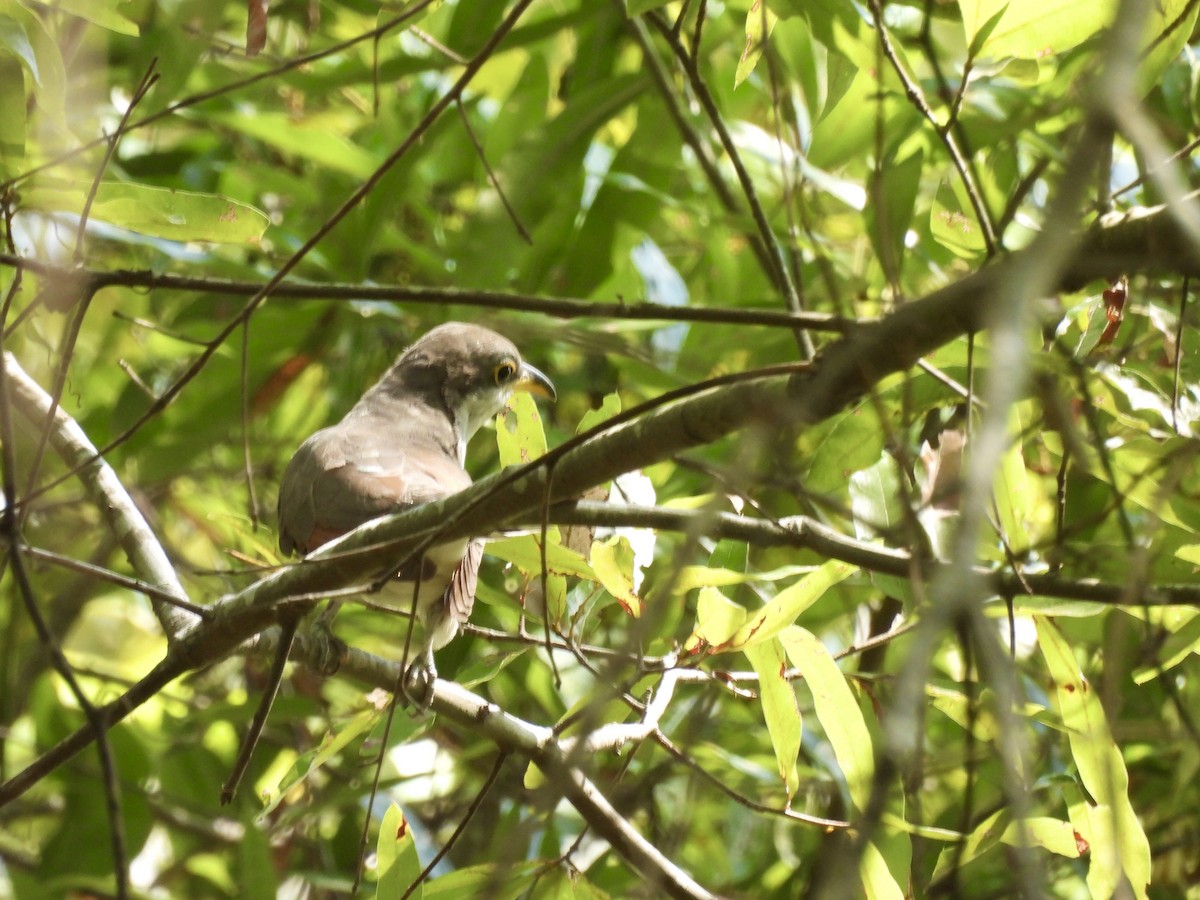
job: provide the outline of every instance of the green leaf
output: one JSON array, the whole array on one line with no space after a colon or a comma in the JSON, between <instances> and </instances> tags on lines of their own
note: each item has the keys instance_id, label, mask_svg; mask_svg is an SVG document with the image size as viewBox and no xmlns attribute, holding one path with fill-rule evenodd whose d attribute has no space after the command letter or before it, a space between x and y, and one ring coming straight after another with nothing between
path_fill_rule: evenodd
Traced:
<instances>
[{"instance_id":1,"label":"green leaf","mask_svg":"<svg viewBox=\"0 0 1200 900\"><path fill-rule=\"evenodd\" d=\"M1123 876L1128 879L1136 897L1145 898L1151 874L1151 862L1149 842L1129 799L1129 775L1120 750L1114 742L1100 701L1079 668L1070 645L1063 634L1051 620L1035 616L1040 647L1052 680L1059 713L1067 729L1070 748L1081 781L1094 803L1088 807L1091 836L1085 835L1091 847L1091 862L1087 882L1094 896L1113 896Z\"/></svg>"},{"instance_id":2,"label":"green leaf","mask_svg":"<svg viewBox=\"0 0 1200 900\"><path fill-rule=\"evenodd\" d=\"M458 869L432 880L425 885L424 900L459 900L466 897L486 897L490 900L512 900L527 894L533 881L546 872L544 860L536 859L495 865L490 863Z\"/></svg>"},{"instance_id":3,"label":"green leaf","mask_svg":"<svg viewBox=\"0 0 1200 900\"><path fill-rule=\"evenodd\" d=\"M865 895L870 900L906 900L906 895L893 874L887 857L873 840L865 846L859 869Z\"/></svg>"},{"instance_id":4,"label":"green leaf","mask_svg":"<svg viewBox=\"0 0 1200 900\"><path fill-rule=\"evenodd\" d=\"M780 640L792 665L800 671L813 696L814 711L829 741L846 782L851 799L860 814L867 809L874 770L874 752L870 734L854 693L826 647L810 632L799 626L793 626L780 633Z\"/></svg>"},{"instance_id":5,"label":"green leaf","mask_svg":"<svg viewBox=\"0 0 1200 900\"><path fill-rule=\"evenodd\" d=\"M346 137L353 125L349 120L335 116L298 119L288 115L256 109L245 113L209 113L210 119L243 134L256 139L286 155L316 163L322 168L344 173L363 180L373 174L381 160Z\"/></svg>"},{"instance_id":6,"label":"green leaf","mask_svg":"<svg viewBox=\"0 0 1200 900\"><path fill-rule=\"evenodd\" d=\"M599 407L588 410L581 418L575 430L575 434L582 434L618 414L622 407L619 393L614 391L605 395Z\"/></svg>"},{"instance_id":7,"label":"green leaf","mask_svg":"<svg viewBox=\"0 0 1200 900\"><path fill-rule=\"evenodd\" d=\"M750 583L770 582L807 574L813 571L813 566L786 566L763 572L751 572L737 571L728 568L697 565L689 565L682 568L673 583L674 590L679 594L685 594L697 588L708 587L722 587Z\"/></svg>"},{"instance_id":8,"label":"green leaf","mask_svg":"<svg viewBox=\"0 0 1200 900\"><path fill-rule=\"evenodd\" d=\"M643 601L634 591L634 552L627 538L622 535L614 535L603 541L592 542L589 562L599 581L627 612L636 617L641 615L644 609Z\"/></svg>"},{"instance_id":9,"label":"green leaf","mask_svg":"<svg viewBox=\"0 0 1200 900\"><path fill-rule=\"evenodd\" d=\"M832 587L857 571L859 567L837 560L830 560L815 571L782 590L739 629L732 641L732 647L737 648L760 643L773 638L795 621L797 617L823 596Z\"/></svg>"},{"instance_id":10,"label":"green leaf","mask_svg":"<svg viewBox=\"0 0 1200 900\"><path fill-rule=\"evenodd\" d=\"M1069 858L1079 858L1079 845L1075 830L1071 823L1050 817L1031 817L1020 823L1013 821L1009 810L999 810L986 818L968 835L964 847L948 847L940 854L931 880L948 877L956 865L964 867L994 850L1001 844L1018 847L1027 841L1030 847L1039 848Z\"/></svg>"},{"instance_id":11,"label":"green leaf","mask_svg":"<svg viewBox=\"0 0 1200 900\"><path fill-rule=\"evenodd\" d=\"M142 234L178 241L203 241L229 244L258 242L270 223L266 215L252 206L219 195L177 190L124 182L101 182L89 217ZM82 213L89 187L76 186L72 189L38 187L24 195L27 206L44 211Z\"/></svg>"},{"instance_id":12,"label":"green leaf","mask_svg":"<svg viewBox=\"0 0 1200 900\"><path fill-rule=\"evenodd\" d=\"M237 845L237 896L246 900L276 900L279 885L272 859L272 849L264 831L256 828L246 828Z\"/></svg>"},{"instance_id":13,"label":"green leaf","mask_svg":"<svg viewBox=\"0 0 1200 900\"><path fill-rule=\"evenodd\" d=\"M1132 677L1136 684L1145 684L1177 665L1190 655L1200 651L1200 613L1189 611L1190 619L1181 627L1174 631L1161 647L1156 652L1154 662L1142 666L1135 670Z\"/></svg>"},{"instance_id":14,"label":"green leaf","mask_svg":"<svg viewBox=\"0 0 1200 900\"><path fill-rule=\"evenodd\" d=\"M422 870L411 831L400 808L392 803L383 817L376 847L377 897L401 897L418 878ZM423 898L423 885L419 885L409 896L415 900Z\"/></svg>"},{"instance_id":15,"label":"green leaf","mask_svg":"<svg viewBox=\"0 0 1200 900\"><path fill-rule=\"evenodd\" d=\"M265 816L271 813L280 803L290 788L305 780L343 752L348 746L373 728L383 715L382 711L371 708L360 711L335 730L326 731L318 747L300 755L293 763L291 767L280 779L276 787L268 792L270 799L260 815Z\"/></svg>"},{"instance_id":16,"label":"green leaf","mask_svg":"<svg viewBox=\"0 0 1200 900\"><path fill-rule=\"evenodd\" d=\"M127 0L58 0L55 8L90 22L114 33L137 37L140 33L138 25L120 13L118 7L127 4Z\"/></svg>"},{"instance_id":17,"label":"green leaf","mask_svg":"<svg viewBox=\"0 0 1200 900\"><path fill-rule=\"evenodd\" d=\"M1021 443L1017 440L1012 442L1002 458L1000 472L995 484L995 503L1003 537L1015 552L1020 553L1033 544L1030 530L1041 487L1028 478ZM1009 410L1009 433L1015 435L1023 434L1022 407L1018 405Z\"/></svg>"},{"instance_id":18,"label":"green leaf","mask_svg":"<svg viewBox=\"0 0 1200 900\"><path fill-rule=\"evenodd\" d=\"M986 254L986 243L972 207L960 193L958 182L943 181L937 191L930 215L931 234L937 242L956 255L965 259L976 260Z\"/></svg>"},{"instance_id":19,"label":"green leaf","mask_svg":"<svg viewBox=\"0 0 1200 900\"><path fill-rule=\"evenodd\" d=\"M872 197L865 209L868 231L881 265L890 280L898 282L902 273L906 239L912 224L913 211L920 184L925 152L919 149L902 161L888 160L876 177L872 179Z\"/></svg>"},{"instance_id":20,"label":"green leaf","mask_svg":"<svg viewBox=\"0 0 1200 900\"><path fill-rule=\"evenodd\" d=\"M982 45L980 55L994 58L1013 57L1032 59L1063 53L1100 32L1112 19L1115 4L1114 0L1096 0L1082 4L1074 0L958 0L968 43L973 43L976 36L999 11L1003 13Z\"/></svg>"},{"instance_id":21,"label":"green leaf","mask_svg":"<svg viewBox=\"0 0 1200 900\"><path fill-rule=\"evenodd\" d=\"M885 452L868 468L852 473L849 480L849 490L856 535L863 540L870 540L882 533L887 533L904 524L904 515L901 503L900 474L895 460Z\"/></svg>"},{"instance_id":22,"label":"green leaf","mask_svg":"<svg viewBox=\"0 0 1200 900\"><path fill-rule=\"evenodd\" d=\"M513 395L498 416L496 429L497 443L501 467L525 464L544 455L548 448L541 416L533 397L527 393L520 392Z\"/></svg>"},{"instance_id":23,"label":"green leaf","mask_svg":"<svg viewBox=\"0 0 1200 900\"><path fill-rule=\"evenodd\" d=\"M48 116L57 124L65 124L66 102L66 68L57 42L49 32L41 18L11 2L5 8L8 14L0 15L0 44L20 60L29 73L35 88L39 112Z\"/></svg>"},{"instance_id":24,"label":"green leaf","mask_svg":"<svg viewBox=\"0 0 1200 900\"><path fill-rule=\"evenodd\" d=\"M764 716L775 753L779 774L785 786L789 804L799 785L797 762L802 737L802 721L794 687L784 676L786 668L785 654L781 642L776 639L745 647L744 652L759 678L759 694Z\"/></svg>"},{"instance_id":25,"label":"green leaf","mask_svg":"<svg viewBox=\"0 0 1200 900\"><path fill-rule=\"evenodd\" d=\"M40 83L38 60L25 29L20 23L5 15L0 15L0 46L6 49L14 56L22 62L29 71L36 83Z\"/></svg>"},{"instance_id":26,"label":"green leaf","mask_svg":"<svg viewBox=\"0 0 1200 900\"><path fill-rule=\"evenodd\" d=\"M746 16L745 27L746 42L736 69L734 87L738 86L751 74L762 54L770 34L779 18L767 8L766 0L753 0Z\"/></svg>"},{"instance_id":27,"label":"green leaf","mask_svg":"<svg viewBox=\"0 0 1200 900\"><path fill-rule=\"evenodd\" d=\"M668 4L671 0L625 0L627 14L631 17L652 11Z\"/></svg>"}]
</instances>

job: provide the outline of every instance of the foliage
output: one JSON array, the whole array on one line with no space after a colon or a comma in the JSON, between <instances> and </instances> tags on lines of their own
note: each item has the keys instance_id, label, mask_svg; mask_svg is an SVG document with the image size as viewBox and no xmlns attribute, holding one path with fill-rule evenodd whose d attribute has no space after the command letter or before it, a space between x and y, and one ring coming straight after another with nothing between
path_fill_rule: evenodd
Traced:
<instances>
[{"instance_id":1,"label":"foliage","mask_svg":"<svg viewBox=\"0 0 1200 900\"><path fill-rule=\"evenodd\" d=\"M1077 3L1060 0L471 2L248 4L267 32L261 55L244 54L247 4L189 0L0 3L0 255L5 533L0 630L0 780L38 776L0 799L0 898L125 893L178 897L342 896L401 896L444 847L420 896L691 895L681 872L720 896L935 895L1186 896L1197 869L1200 500L1193 427L1200 405L1187 282L1200 251L1190 152L1199 114L1195 0ZM233 805L218 802L263 690L271 654L246 642L287 616L286 604L207 645L121 576L152 580L119 526L57 441L62 428L13 399L20 366L79 425L141 508L192 602L229 609L280 565L272 507L281 469L304 436L339 417L411 338L451 318L478 320L508 335L559 388L554 407L515 406L470 447L476 476L545 456L541 472L562 473L602 436L615 451L590 481L614 506L514 506L485 527L531 526L489 545L471 630L438 655L441 676L483 696L545 745L523 745L439 696L426 715L389 706L407 622L357 603L342 608L334 629L359 654L333 676L293 663ZM39 757L80 729L94 742L94 709L146 684L164 658L172 667L104 737L61 766L37 770ZM637 858L613 831L632 826L666 861ZM697 409L704 428L654 431L678 408ZM573 785L585 774L612 806L599 813ZM378 571L362 561L337 582L362 584ZM833 394L819 379L850 360Z\"/></svg>"}]
</instances>

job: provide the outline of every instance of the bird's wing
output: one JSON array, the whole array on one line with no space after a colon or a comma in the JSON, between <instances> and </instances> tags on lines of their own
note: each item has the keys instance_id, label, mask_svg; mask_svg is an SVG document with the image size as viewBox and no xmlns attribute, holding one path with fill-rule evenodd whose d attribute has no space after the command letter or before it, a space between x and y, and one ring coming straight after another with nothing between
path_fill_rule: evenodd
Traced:
<instances>
[{"instance_id":1,"label":"bird's wing","mask_svg":"<svg viewBox=\"0 0 1200 900\"><path fill-rule=\"evenodd\" d=\"M375 517L447 496L471 484L471 479L456 460L435 447L416 442L392 439L343 424L316 433L299 448L283 475L279 501L280 545L285 553L310 551Z\"/></svg>"}]
</instances>

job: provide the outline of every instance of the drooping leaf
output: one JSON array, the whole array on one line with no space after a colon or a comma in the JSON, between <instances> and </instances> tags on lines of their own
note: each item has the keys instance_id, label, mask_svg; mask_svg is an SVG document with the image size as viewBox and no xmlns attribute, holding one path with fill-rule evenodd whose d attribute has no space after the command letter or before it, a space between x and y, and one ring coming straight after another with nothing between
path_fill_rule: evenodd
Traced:
<instances>
[{"instance_id":1,"label":"drooping leaf","mask_svg":"<svg viewBox=\"0 0 1200 900\"><path fill-rule=\"evenodd\" d=\"M1087 883L1095 896L1112 896L1123 877L1127 878L1135 896L1145 898L1151 875L1150 844L1129 798L1129 775L1120 748L1115 744L1100 700L1080 670L1070 645L1058 627L1050 620L1036 616L1039 645L1051 677L1059 712L1067 729L1071 754L1081 781L1093 801L1087 808L1093 833L1086 837L1092 849Z\"/></svg>"},{"instance_id":2,"label":"drooping leaf","mask_svg":"<svg viewBox=\"0 0 1200 900\"><path fill-rule=\"evenodd\" d=\"M831 745L846 782L851 799L860 813L867 808L874 770L873 742L853 692L828 650L812 633L797 625L783 630L779 637L791 664L800 671L813 696L814 711Z\"/></svg>"},{"instance_id":3,"label":"drooping leaf","mask_svg":"<svg viewBox=\"0 0 1200 900\"><path fill-rule=\"evenodd\" d=\"M778 639L760 642L744 648L744 652L759 678L758 686L761 704L777 762L780 777L784 784L789 802L799 786L797 759L801 742L802 722L794 686L784 676L786 665L784 650Z\"/></svg>"}]
</instances>

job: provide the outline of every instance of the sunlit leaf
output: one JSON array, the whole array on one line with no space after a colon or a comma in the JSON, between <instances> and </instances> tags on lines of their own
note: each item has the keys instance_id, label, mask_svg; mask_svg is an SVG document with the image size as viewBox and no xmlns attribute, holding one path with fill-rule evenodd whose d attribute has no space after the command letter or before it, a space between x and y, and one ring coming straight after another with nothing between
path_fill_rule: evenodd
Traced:
<instances>
[{"instance_id":1,"label":"sunlit leaf","mask_svg":"<svg viewBox=\"0 0 1200 900\"><path fill-rule=\"evenodd\" d=\"M533 397L527 393L521 392L514 394L499 415L497 421L497 444L502 467L524 464L545 455L547 444L540 412Z\"/></svg>"},{"instance_id":2,"label":"sunlit leaf","mask_svg":"<svg viewBox=\"0 0 1200 900\"><path fill-rule=\"evenodd\" d=\"M700 590L697 601L696 626L683 647L687 654L723 648L746 620L747 614L744 608L730 600L716 588L707 587Z\"/></svg>"},{"instance_id":3,"label":"sunlit leaf","mask_svg":"<svg viewBox=\"0 0 1200 900\"><path fill-rule=\"evenodd\" d=\"M1096 34L1111 21L1115 4L1112 0L1100 0L1082 5L1072 0L958 0L968 41L972 41L978 31L1003 9L1003 14L983 43L982 54L994 57L1010 56L1032 58L1062 53Z\"/></svg>"},{"instance_id":4,"label":"sunlit leaf","mask_svg":"<svg viewBox=\"0 0 1200 900\"><path fill-rule=\"evenodd\" d=\"M867 808L874 769L874 753L871 737L854 694L828 650L812 633L797 625L781 631L780 639L790 662L802 675L813 696L814 711L831 745L846 782L851 799L860 813Z\"/></svg>"},{"instance_id":5,"label":"sunlit leaf","mask_svg":"<svg viewBox=\"0 0 1200 900\"><path fill-rule=\"evenodd\" d=\"M392 803L383 816L376 847L377 897L387 896L398 897L404 894L420 875L421 867L411 829L401 809ZM423 885L418 885L409 896L418 900L424 896Z\"/></svg>"},{"instance_id":6,"label":"sunlit leaf","mask_svg":"<svg viewBox=\"0 0 1200 900\"><path fill-rule=\"evenodd\" d=\"M149 185L107 181L100 184L89 217L143 234L179 241L204 241L216 243L250 243L259 241L269 224L267 216L255 208L239 201L217 195L155 187ZM50 212L82 213L88 187L77 186L73 189L38 188L26 193L25 198L28 207Z\"/></svg>"},{"instance_id":7,"label":"sunlit leaf","mask_svg":"<svg viewBox=\"0 0 1200 900\"><path fill-rule=\"evenodd\" d=\"M59 0L56 8L86 20L114 33L136 37L140 32L139 26L120 12L120 6L126 5L123 0Z\"/></svg>"},{"instance_id":8,"label":"sunlit leaf","mask_svg":"<svg viewBox=\"0 0 1200 900\"><path fill-rule=\"evenodd\" d=\"M858 570L856 566L832 559L810 574L805 576L782 590L739 629L732 641L733 647L743 647L769 640L795 621L801 614L827 593L829 589Z\"/></svg>"},{"instance_id":9,"label":"sunlit leaf","mask_svg":"<svg viewBox=\"0 0 1200 900\"><path fill-rule=\"evenodd\" d=\"M1083 785L1094 802L1089 811L1093 832L1090 837L1091 855L1088 882L1095 895L1112 896L1122 876L1128 879L1135 895L1144 898L1150 881L1150 849L1146 835L1129 799L1129 775L1121 752L1114 742L1100 700L1079 668L1072 650L1062 633L1052 621L1038 617L1036 621L1040 647L1051 677L1059 712L1067 728L1072 757Z\"/></svg>"},{"instance_id":10,"label":"sunlit leaf","mask_svg":"<svg viewBox=\"0 0 1200 900\"><path fill-rule=\"evenodd\" d=\"M615 599L632 615L639 616L643 613L643 602L634 589L634 552L627 539L621 535L614 535L606 540L593 542L589 562L598 579Z\"/></svg>"},{"instance_id":11,"label":"sunlit leaf","mask_svg":"<svg viewBox=\"0 0 1200 900\"><path fill-rule=\"evenodd\" d=\"M747 13L745 24L745 45L735 73L735 87L741 84L752 72L761 56L778 17L768 9L767 0L753 0Z\"/></svg>"},{"instance_id":12,"label":"sunlit leaf","mask_svg":"<svg viewBox=\"0 0 1200 900\"><path fill-rule=\"evenodd\" d=\"M510 562L528 574L539 574L542 568L541 539L539 534L525 534L489 541L485 547L488 555ZM560 545L555 538L557 527L552 527L550 540L546 547L545 561L547 569L552 573L595 581L597 577L589 563L578 553Z\"/></svg>"},{"instance_id":13,"label":"sunlit leaf","mask_svg":"<svg viewBox=\"0 0 1200 900\"><path fill-rule=\"evenodd\" d=\"M959 186L944 182L938 189L930 214L930 227L932 236L943 246L960 257L968 259L977 259L985 253L987 248L985 238L972 207L960 194Z\"/></svg>"}]
</instances>

